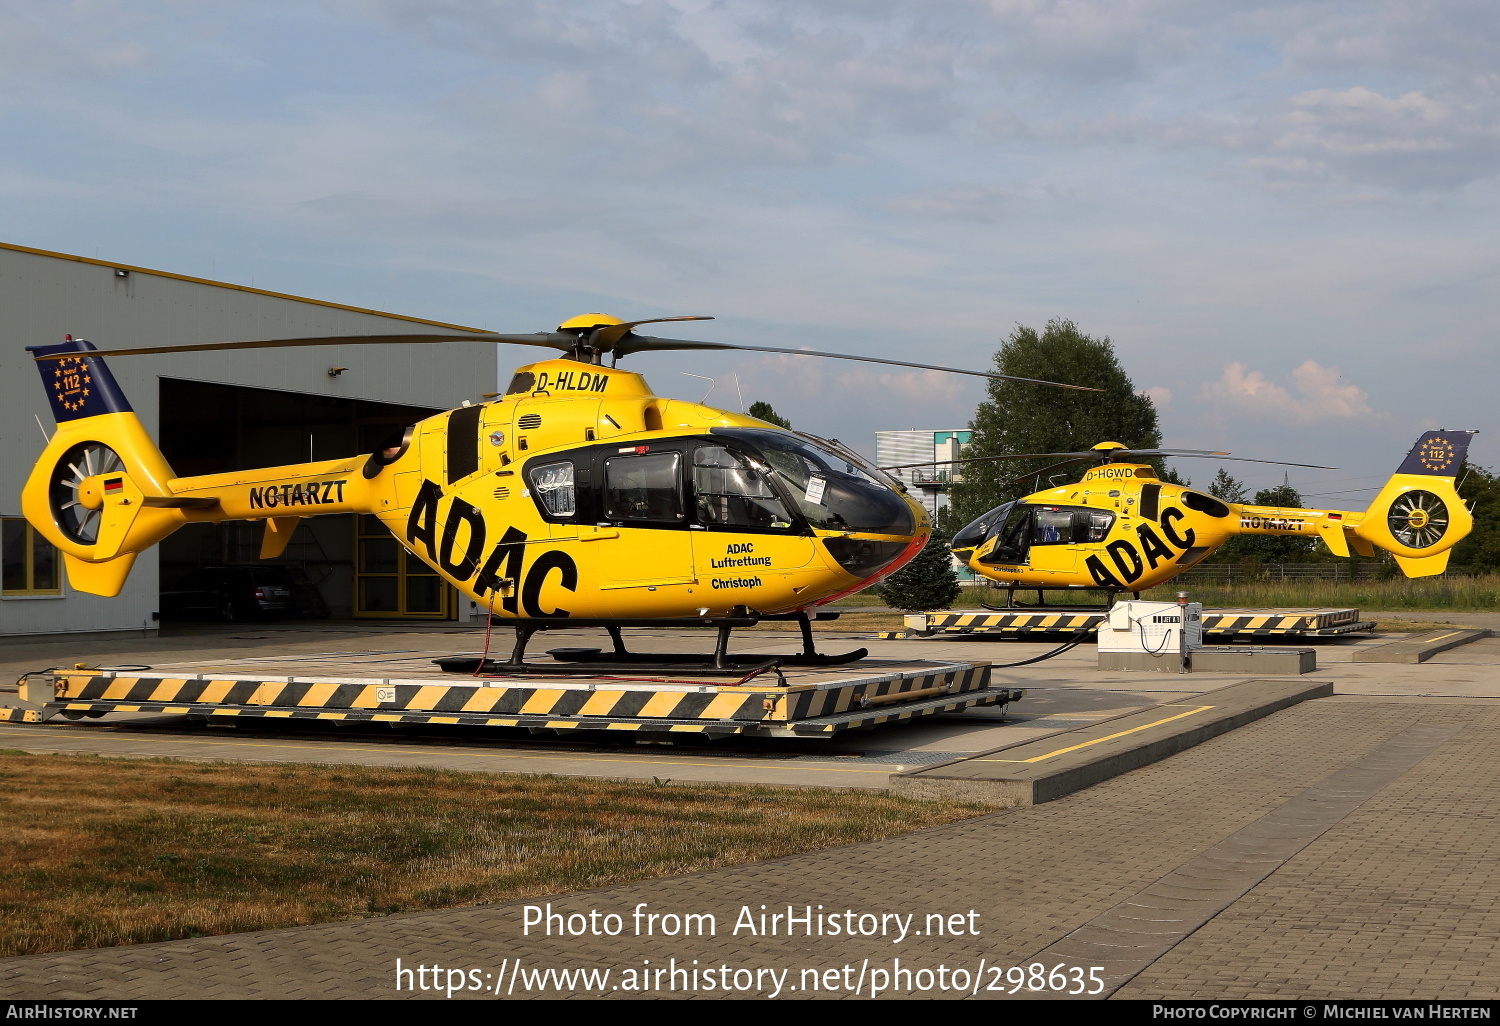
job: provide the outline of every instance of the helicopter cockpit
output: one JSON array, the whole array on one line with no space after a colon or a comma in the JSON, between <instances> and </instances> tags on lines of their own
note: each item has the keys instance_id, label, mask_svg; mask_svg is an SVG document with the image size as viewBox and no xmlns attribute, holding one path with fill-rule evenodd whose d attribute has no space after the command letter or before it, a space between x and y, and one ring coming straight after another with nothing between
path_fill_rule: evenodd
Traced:
<instances>
[{"instance_id":1,"label":"helicopter cockpit","mask_svg":"<svg viewBox=\"0 0 1500 1026\"><path fill-rule=\"evenodd\" d=\"M591 524L707 532L801 534L840 532L840 536L823 538L825 547L849 573L866 574L898 557L908 542L853 538L846 535L871 534L912 538L918 526L910 504L880 470L858 462L858 457L789 433L748 428L714 428L707 435L654 439L642 444L595 444L560 454L534 456L521 468L525 485L543 518L557 524Z\"/></svg>"},{"instance_id":2,"label":"helicopter cockpit","mask_svg":"<svg viewBox=\"0 0 1500 1026\"><path fill-rule=\"evenodd\" d=\"M1033 505L1014 500L988 511L955 534L950 545L956 556L967 561L990 542L994 543L977 559L981 563L995 565L1018 565L1028 563L1032 546L1091 543L1105 540L1114 522L1115 513L1091 508L1057 505Z\"/></svg>"},{"instance_id":3,"label":"helicopter cockpit","mask_svg":"<svg viewBox=\"0 0 1500 1026\"><path fill-rule=\"evenodd\" d=\"M883 472L855 462L851 454L840 454L789 433L751 429L727 428L711 432L760 455L763 465L780 484L797 509L813 529L910 536L916 526L909 507Z\"/></svg>"}]
</instances>

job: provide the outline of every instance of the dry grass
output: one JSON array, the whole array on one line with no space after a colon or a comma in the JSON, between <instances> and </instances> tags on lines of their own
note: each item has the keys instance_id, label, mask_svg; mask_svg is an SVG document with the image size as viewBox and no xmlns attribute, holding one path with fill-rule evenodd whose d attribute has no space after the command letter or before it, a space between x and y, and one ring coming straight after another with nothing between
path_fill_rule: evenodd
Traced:
<instances>
[{"instance_id":1,"label":"dry grass","mask_svg":"<svg viewBox=\"0 0 1500 1026\"><path fill-rule=\"evenodd\" d=\"M387 768L225 764L0 753L0 956L175 939L506 900L691 872L872 839L981 814L979 806L911 801L878 793L709 785L654 784Z\"/></svg>"}]
</instances>

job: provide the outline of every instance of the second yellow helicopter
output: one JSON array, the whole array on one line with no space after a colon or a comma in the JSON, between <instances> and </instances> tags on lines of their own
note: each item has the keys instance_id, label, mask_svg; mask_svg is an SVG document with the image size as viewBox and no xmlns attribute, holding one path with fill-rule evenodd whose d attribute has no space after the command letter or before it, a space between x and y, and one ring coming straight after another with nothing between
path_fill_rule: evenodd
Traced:
<instances>
[{"instance_id":1,"label":"second yellow helicopter","mask_svg":"<svg viewBox=\"0 0 1500 1026\"><path fill-rule=\"evenodd\" d=\"M1454 486L1474 431L1425 432L1364 511L1266 507L1225 501L1189 487L1161 481L1152 466L1129 459L1155 456L1225 458L1228 453L1193 450L1131 450L1116 442L1105 442L1086 452L983 457L946 463L1049 458L1100 463L1074 483L1040 491L993 508L956 533L950 543L954 555L978 575L1004 587L1033 589L1076 588L1141 591L1160 585L1211 554L1233 536L1244 534L1318 538L1336 555L1373 555L1376 548L1390 552L1406 577L1438 575L1446 568L1450 550L1470 532L1473 518Z\"/></svg>"}]
</instances>

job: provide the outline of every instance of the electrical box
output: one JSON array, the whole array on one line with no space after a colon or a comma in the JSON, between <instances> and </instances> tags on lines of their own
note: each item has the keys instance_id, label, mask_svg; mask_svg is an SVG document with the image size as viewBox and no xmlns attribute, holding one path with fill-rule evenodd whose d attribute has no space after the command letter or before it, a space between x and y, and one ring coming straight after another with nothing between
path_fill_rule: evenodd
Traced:
<instances>
[{"instance_id":1,"label":"electrical box","mask_svg":"<svg viewBox=\"0 0 1500 1026\"><path fill-rule=\"evenodd\" d=\"M1202 604L1194 602L1184 604L1133 600L1116 602L1099 628L1097 638L1099 652L1121 652L1180 655L1189 653L1202 647Z\"/></svg>"}]
</instances>

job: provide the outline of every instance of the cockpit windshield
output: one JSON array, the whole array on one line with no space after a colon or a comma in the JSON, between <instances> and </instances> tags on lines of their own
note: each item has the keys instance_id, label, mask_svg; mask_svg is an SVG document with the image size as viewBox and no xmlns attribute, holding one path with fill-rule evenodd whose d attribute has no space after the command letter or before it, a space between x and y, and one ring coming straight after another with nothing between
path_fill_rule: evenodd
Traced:
<instances>
[{"instance_id":1,"label":"cockpit windshield","mask_svg":"<svg viewBox=\"0 0 1500 1026\"><path fill-rule=\"evenodd\" d=\"M990 530L994 525L1003 524L1011 511L1018 503L1010 502L994 508L979 517L956 533L951 540L950 547L954 549L972 549L980 545L990 535Z\"/></svg>"},{"instance_id":2,"label":"cockpit windshield","mask_svg":"<svg viewBox=\"0 0 1500 1026\"><path fill-rule=\"evenodd\" d=\"M817 529L910 536L915 526L911 511L898 493L849 460L789 433L732 428L713 430L714 437L728 437L747 444L758 451L806 519Z\"/></svg>"}]
</instances>

